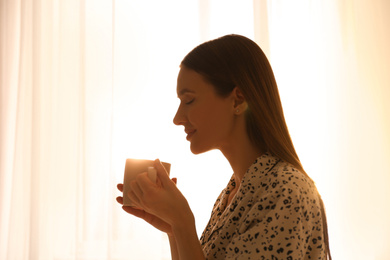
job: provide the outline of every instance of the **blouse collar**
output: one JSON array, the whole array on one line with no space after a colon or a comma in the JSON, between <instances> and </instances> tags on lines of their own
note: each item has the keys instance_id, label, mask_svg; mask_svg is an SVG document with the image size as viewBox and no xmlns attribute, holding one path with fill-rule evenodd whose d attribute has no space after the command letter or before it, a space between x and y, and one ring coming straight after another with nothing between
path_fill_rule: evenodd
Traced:
<instances>
[{"instance_id":1,"label":"blouse collar","mask_svg":"<svg viewBox=\"0 0 390 260\"><path fill-rule=\"evenodd\" d=\"M205 233L204 241L208 241L212 233L223 227L225 223L233 213L239 202L243 201L243 197L245 197L245 194L253 190L258 188L251 183L256 183L258 182L254 179L258 179L268 172L281 160L267 152L256 159L246 172L241 182L239 189L231 201L230 205L227 205L227 202L229 194L236 184L233 174L228 184L222 193L219 202L215 205L211 216L210 223L211 224L209 232Z\"/></svg>"}]
</instances>

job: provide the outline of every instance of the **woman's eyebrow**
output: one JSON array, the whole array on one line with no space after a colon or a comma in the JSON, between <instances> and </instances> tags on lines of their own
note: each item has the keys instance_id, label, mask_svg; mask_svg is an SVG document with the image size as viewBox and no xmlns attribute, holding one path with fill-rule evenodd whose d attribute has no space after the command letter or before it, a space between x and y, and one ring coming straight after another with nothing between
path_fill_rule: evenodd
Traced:
<instances>
[{"instance_id":1,"label":"woman's eyebrow","mask_svg":"<svg viewBox=\"0 0 390 260\"><path fill-rule=\"evenodd\" d=\"M185 89L181 89L178 94L178 98L179 97L187 93L196 93L194 91L187 88L183 88Z\"/></svg>"}]
</instances>

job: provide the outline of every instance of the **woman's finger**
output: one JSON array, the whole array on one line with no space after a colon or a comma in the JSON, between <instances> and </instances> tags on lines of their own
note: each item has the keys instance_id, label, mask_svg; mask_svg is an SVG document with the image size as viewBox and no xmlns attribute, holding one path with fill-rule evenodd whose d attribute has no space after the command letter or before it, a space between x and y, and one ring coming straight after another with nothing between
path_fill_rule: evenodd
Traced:
<instances>
[{"instance_id":1,"label":"woman's finger","mask_svg":"<svg viewBox=\"0 0 390 260\"><path fill-rule=\"evenodd\" d=\"M131 190L128 193L128 197L133 205L139 208L142 208L140 204L141 203L140 200L135 193Z\"/></svg>"},{"instance_id":2,"label":"woman's finger","mask_svg":"<svg viewBox=\"0 0 390 260\"><path fill-rule=\"evenodd\" d=\"M117 185L117 189L122 192L123 192L123 185L124 184L120 183L118 184Z\"/></svg>"},{"instance_id":3,"label":"woman's finger","mask_svg":"<svg viewBox=\"0 0 390 260\"><path fill-rule=\"evenodd\" d=\"M158 158L154 162L154 166L157 171L157 175L161 182L164 187L167 183L168 182L172 181L171 180L166 170Z\"/></svg>"},{"instance_id":4,"label":"woman's finger","mask_svg":"<svg viewBox=\"0 0 390 260\"><path fill-rule=\"evenodd\" d=\"M122 206L123 210L130 214L131 214L137 217L142 218L145 216L145 211L141 209L137 209L133 207L129 206Z\"/></svg>"},{"instance_id":5,"label":"woman's finger","mask_svg":"<svg viewBox=\"0 0 390 260\"><path fill-rule=\"evenodd\" d=\"M130 189L137 197L142 198L143 196L143 191L140 186L139 181L138 175L136 179L136 180L131 181L130 185Z\"/></svg>"},{"instance_id":6,"label":"woman's finger","mask_svg":"<svg viewBox=\"0 0 390 260\"><path fill-rule=\"evenodd\" d=\"M116 198L116 200L117 202L123 205L123 197L119 196Z\"/></svg>"},{"instance_id":7,"label":"woman's finger","mask_svg":"<svg viewBox=\"0 0 390 260\"><path fill-rule=\"evenodd\" d=\"M152 190L155 186L156 188L156 183L152 181L149 177L147 172L143 172L145 173L138 174L136 177L136 181L140 190L142 194L142 198L144 198L143 194L150 194L151 188Z\"/></svg>"}]
</instances>

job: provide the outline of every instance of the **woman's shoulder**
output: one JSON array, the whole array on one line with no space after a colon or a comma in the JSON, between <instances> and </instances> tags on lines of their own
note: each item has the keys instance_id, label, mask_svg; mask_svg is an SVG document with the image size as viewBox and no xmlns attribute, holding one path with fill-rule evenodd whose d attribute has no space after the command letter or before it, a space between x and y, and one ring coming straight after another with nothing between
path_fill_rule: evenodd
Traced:
<instances>
[{"instance_id":1,"label":"woman's shoulder","mask_svg":"<svg viewBox=\"0 0 390 260\"><path fill-rule=\"evenodd\" d=\"M252 223L258 223L264 220L274 220L268 224L278 223L278 219L284 221L285 225L293 227L299 223L309 229L314 227L317 231L322 229L320 222L321 214L320 197L314 182L305 174L292 165L282 160L277 160L271 168L261 174L255 174L255 172L248 172L249 176L247 186L243 189L239 199L241 203L240 207L246 209L245 219L239 229L241 233L247 230Z\"/></svg>"},{"instance_id":2,"label":"woman's shoulder","mask_svg":"<svg viewBox=\"0 0 390 260\"><path fill-rule=\"evenodd\" d=\"M282 160L280 160L278 164L275 167L270 173L269 175L270 181L275 180L273 181L278 181L287 186L299 187L301 188L312 189L316 189L314 181L305 173L304 173L291 164Z\"/></svg>"},{"instance_id":3,"label":"woman's shoulder","mask_svg":"<svg viewBox=\"0 0 390 260\"><path fill-rule=\"evenodd\" d=\"M318 192L314 182L308 175L299 170L291 164L268 154L258 158L255 162L249 169L247 173L248 174L242 184L244 189L242 191L252 193L255 197L271 195L292 194L299 196L318 197Z\"/></svg>"}]
</instances>

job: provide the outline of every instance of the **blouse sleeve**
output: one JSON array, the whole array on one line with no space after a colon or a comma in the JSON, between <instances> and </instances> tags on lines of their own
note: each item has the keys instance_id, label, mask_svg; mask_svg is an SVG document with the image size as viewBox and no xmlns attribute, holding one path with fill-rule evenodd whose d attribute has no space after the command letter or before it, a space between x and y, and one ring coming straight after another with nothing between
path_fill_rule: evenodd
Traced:
<instances>
[{"instance_id":1,"label":"blouse sleeve","mask_svg":"<svg viewBox=\"0 0 390 260\"><path fill-rule=\"evenodd\" d=\"M251 208L243 219L226 250L227 252L226 259L303 259L306 254L313 256L323 254L316 254L311 250L322 250L322 223L317 191L306 182L295 180L278 187L268 186L269 190L261 197L257 199L253 205L249 202Z\"/></svg>"}]
</instances>

